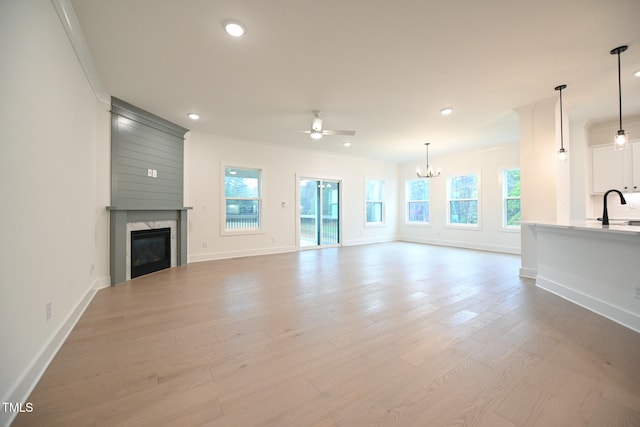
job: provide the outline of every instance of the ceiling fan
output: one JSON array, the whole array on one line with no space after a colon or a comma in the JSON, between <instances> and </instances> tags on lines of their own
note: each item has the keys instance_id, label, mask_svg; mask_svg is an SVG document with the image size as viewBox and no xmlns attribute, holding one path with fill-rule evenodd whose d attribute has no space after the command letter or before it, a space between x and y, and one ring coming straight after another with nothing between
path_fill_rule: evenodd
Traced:
<instances>
[{"instance_id":1,"label":"ceiling fan","mask_svg":"<svg viewBox=\"0 0 640 427\"><path fill-rule=\"evenodd\" d=\"M356 131L350 130L327 130L322 128L322 120L320 111L315 110L313 111L314 117L311 128L312 129L304 131L298 131L304 133L308 133L312 139L321 139L323 135L335 135L354 136Z\"/></svg>"}]
</instances>

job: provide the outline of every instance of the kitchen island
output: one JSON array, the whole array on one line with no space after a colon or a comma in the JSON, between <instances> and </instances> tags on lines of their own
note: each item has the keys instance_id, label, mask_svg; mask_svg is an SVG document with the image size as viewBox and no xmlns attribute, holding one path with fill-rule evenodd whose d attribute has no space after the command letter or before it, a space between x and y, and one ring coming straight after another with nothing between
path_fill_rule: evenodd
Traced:
<instances>
[{"instance_id":1,"label":"kitchen island","mask_svg":"<svg viewBox=\"0 0 640 427\"><path fill-rule=\"evenodd\" d=\"M535 278L537 286L560 296L636 331L640 333L640 227L628 225L620 221L611 220L611 224L607 227L596 221L557 222L533 221L525 221L521 222L522 234L522 261L521 276Z\"/></svg>"}]
</instances>

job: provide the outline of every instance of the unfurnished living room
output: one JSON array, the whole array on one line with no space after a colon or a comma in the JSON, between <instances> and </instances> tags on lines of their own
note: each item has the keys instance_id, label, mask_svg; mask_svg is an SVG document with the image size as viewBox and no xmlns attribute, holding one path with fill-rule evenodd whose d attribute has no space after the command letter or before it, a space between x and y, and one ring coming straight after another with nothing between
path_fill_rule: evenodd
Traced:
<instances>
[{"instance_id":1,"label":"unfurnished living room","mask_svg":"<svg viewBox=\"0 0 640 427\"><path fill-rule=\"evenodd\" d=\"M0 278L0 426L640 426L640 25L640 2L567 0L461 2L341 0L314 1L214 0L7 0L0 2L0 192L2 196Z\"/></svg>"}]
</instances>

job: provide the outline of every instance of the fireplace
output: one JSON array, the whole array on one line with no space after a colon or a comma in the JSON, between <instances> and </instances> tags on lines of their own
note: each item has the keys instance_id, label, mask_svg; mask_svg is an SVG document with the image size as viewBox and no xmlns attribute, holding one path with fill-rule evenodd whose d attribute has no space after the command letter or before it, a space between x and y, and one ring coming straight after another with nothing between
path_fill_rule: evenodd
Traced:
<instances>
[{"instance_id":1,"label":"fireplace","mask_svg":"<svg viewBox=\"0 0 640 427\"><path fill-rule=\"evenodd\" d=\"M111 97L111 195L109 207L110 219L109 229L110 235L109 262L112 285L124 284L132 278L144 273L136 272L138 266L132 266L137 258L132 252L132 231L170 228L169 240L170 246L167 250L165 235L156 249L164 254L165 261L161 264L143 259L142 263L147 271L153 271L157 268L173 267L187 264L187 242L188 226L187 211L192 208L184 206L184 138L189 130L119 99Z\"/></svg>"},{"instance_id":2,"label":"fireplace","mask_svg":"<svg viewBox=\"0 0 640 427\"><path fill-rule=\"evenodd\" d=\"M108 207L110 214L110 232L111 236L110 259L111 285L123 284L131 279L131 266L132 232L137 231L170 228L170 248L166 257L170 257L170 268L187 264L187 212L190 208L167 210L135 209L125 209L113 207Z\"/></svg>"},{"instance_id":3,"label":"fireplace","mask_svg":"<svg viewBox=\"0 0 640 427\"><path fill-rule=\"evenodd\" d=\"M150 229L131 231L131 245L130 274L132 278L167 268L171 267L171 227L164 228Z\"/></svg>"}]
</instances>

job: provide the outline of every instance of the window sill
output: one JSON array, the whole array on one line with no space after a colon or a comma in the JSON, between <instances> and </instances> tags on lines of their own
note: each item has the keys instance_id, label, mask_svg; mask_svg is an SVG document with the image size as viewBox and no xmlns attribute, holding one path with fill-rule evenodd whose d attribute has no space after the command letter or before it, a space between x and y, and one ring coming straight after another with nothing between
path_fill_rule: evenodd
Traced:
<instances>
[{"instance_id":1,"label":"window sill","mask_svg":"<svg viewBox=\"0 0 640 427\"><path fill-rule=\"evenodd\" d=\"M465 230L480 231L482 228L480 224L448 224L444 227L450 229Z\"/></svg>"},{"instance_id":2,"label":"window sill","mask_svg":"<svg viewBox=\"0 0 640 427\"><path fill-rule=\"evenodd\" d=\"M421 228L431 227L431 223L429 222L405 222L405 226L414 227L423 227Z\"/></svg>"},{"instance_id":3,"label":"window sill","mask_svg":"<svg viewBox=\"0 0 640 427\"><path fill-rule=\"evenodd\" d=\"M386 223L380 222L376 222L378 223L365 223L365 228L373 228L386 227Z\"/></svg>"},{"instance_id":4,"label":"window sill","mask_svg":"<svg viewBox=\"0 0 640 427\"><path fill-rule=\"evenodd\" d=\"M219 234L223 237L241 236L244 235L262 235L267 233L261 229L245 229L243 230L224 230Z\"/></svg>"}]
</instances>

